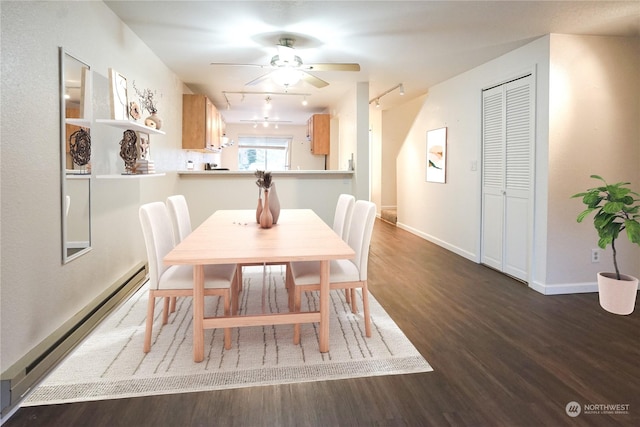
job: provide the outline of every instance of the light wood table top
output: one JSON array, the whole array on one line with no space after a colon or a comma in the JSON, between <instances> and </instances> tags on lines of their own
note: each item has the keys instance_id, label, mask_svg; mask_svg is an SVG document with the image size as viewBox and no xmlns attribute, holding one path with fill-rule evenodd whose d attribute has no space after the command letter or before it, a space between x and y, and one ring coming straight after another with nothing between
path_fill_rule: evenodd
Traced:
<instances>
[{"instance_id":1,"label":"light wood table top","mask_svg":"<svg viewBox=\"0 0 640 427\"><path fill-rule=\"evenodd\" d=\"M328 352L329 328L329 266L331 260L353 258L355 254L351 247L310 209L283 209L276 225L269 229L262 229L256 222L254 210L221 210L214 213L180 243L164 258L164 263L172 265L194 265L194 360L198 362L204 359L204 328L251 326L271 324L320 322L320 352ZM243 264L280 262L284 263L292 261L319 261L321 268L320 312L313 312L204 318L204 283L203 264Z\"/></svg>"},{"instance_id":2,"label":"light wood table top","mask_svg":"<svg viewBox=\"0 0 640 427\"><path fill-rule=\"evenodd\" d=\"M313 260L326 260L351 258L355 255L352 249L320 218L310 209L286 209L281 211L279 222L269 229L263 229L256 223L254 210L219 210L212 215L170 252L163 260L168 264L214 264L278 262Z\"/></svg>"}]
</instances>

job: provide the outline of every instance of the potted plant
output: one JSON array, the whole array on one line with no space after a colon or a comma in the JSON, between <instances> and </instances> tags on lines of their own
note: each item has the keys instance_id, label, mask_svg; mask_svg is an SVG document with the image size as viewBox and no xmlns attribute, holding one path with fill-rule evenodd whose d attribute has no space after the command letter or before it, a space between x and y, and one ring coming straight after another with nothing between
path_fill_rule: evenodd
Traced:
<instances>
[{"instance_id":1,"label":"potted plant","mask_svg":"<svg viewBox=\"0 0 640 427\"><path fill-rule=\"evenodd\" d=\"M591 178L597 179L603 182L604 186L591 188L584 192L573 195L573 198L581 197L587 208L578 215L577 222L581 222L595 210L594 225L599 237L598 246L603 249L611 243L615 273L605 272L598 273L598 285L600 305L607 311L617 314L630 314L634 309L638 286L638 279L634 277L620 273L617 261L617 255L615 243L621 232L625 231L628 238L631 242L640 245L640 203L640 199L640 195L627 187L631 183L623 182L608 184L601 176L591 174Z\"/></svg>"}]
</instances>

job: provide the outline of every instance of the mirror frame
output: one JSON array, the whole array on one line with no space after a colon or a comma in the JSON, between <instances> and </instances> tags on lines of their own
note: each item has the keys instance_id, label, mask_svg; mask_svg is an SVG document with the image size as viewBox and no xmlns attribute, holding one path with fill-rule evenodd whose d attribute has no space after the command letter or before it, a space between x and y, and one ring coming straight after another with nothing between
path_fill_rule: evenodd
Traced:
<instances>
[{"instance_id":1,"label":"mirror frame","mask_svg":"<svg viewBox=\"0 0 640 427\"><path fill-rule=\"evenodd\" d=\"M59 47L59 71L60 125L60 161L61 179L60 183L61 215L61 241L62 263L65 264L87 253L92 249L91 232L91 189L92 185L91 172L72 178L86 180L88 197L87 203L88 207L88 246L71 253L67 239L69 231L67 212L67 182L69 178L67 172L67 153L66 148L67 132L66 128L68 123L81 127L90 129L92 112L91 111L91 69L90 65L71 54L62 47ZM66 102L65 95L67 91L65 62L68 57L87 69L83 86L81 86L82 118L76 119L73 123L69 123L66 116Z\"/></svg>"}]
</instances>

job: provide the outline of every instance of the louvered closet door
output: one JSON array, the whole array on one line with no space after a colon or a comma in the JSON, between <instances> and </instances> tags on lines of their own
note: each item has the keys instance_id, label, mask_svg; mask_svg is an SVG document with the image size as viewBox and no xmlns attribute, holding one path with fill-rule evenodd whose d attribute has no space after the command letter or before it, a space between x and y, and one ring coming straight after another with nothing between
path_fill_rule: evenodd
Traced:
<instances>
[{"instance_id":1,"label":"louvered closet door","mask_svg":"<svg viewBox=\"0 0 640 427\"><path fill-rule=\"evenodd\" d=\"M530 212L532 177L533 141L533 111L532 78L529 76L488 90L483 93L483 137L482 248L481 262L522 280L527 280L529 260L529 239L531 227Z\"/></svg>"}]
</instances>

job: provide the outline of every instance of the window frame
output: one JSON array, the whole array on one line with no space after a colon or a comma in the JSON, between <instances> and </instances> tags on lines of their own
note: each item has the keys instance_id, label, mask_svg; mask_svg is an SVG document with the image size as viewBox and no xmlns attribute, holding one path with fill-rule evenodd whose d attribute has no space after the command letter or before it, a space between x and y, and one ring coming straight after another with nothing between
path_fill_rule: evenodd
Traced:
<instances>
[{"instance_id":1,"label":"window frame","mask_svg":"<svg viewBox=\"0 0 640 427\"><path fill-rule=\"evenodd\" d=\"M291 147L294 139L292 135L238 135L238 170L245 171L256 170L251 168L244 168L244 162L242 161L243 153L248 149L265 150L265 165L264 170L289 170L291 159ZM274 151L284 150L284 163L281 168L279 167L274 169L267 161L268 157L267 153L269 150ZM279 141L284 141L286 145L276 145L275 140ZM247 144L247 138L257 142L254 144ZM269 144L270 139L275 142L273 144ZM249 165L256 164L254 163L250 163ZM259 143L261 139L263 143Z\"/></svg>"}]
</instances>

